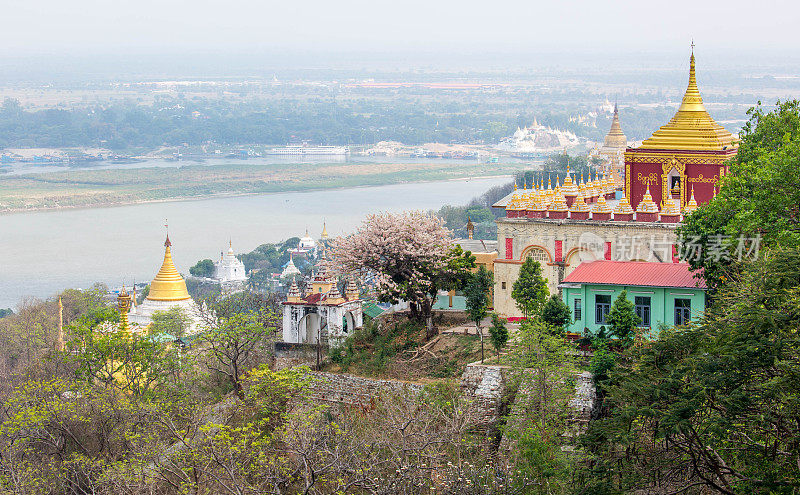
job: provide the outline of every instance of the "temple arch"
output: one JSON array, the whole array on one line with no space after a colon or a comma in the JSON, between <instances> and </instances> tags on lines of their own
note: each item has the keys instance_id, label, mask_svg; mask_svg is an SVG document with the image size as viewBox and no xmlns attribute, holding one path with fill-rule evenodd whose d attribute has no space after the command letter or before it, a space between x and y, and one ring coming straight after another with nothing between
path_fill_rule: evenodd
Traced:
<instances>
[{"instance_id":1,"label":"temple arch","mask_svg":"<svg viewBox=\"0 0 800 495\"><path fill-rule=\"evenodd\" d=\"M521 255L520 260L524 262L527 258L532 257L535 261L539 261L542 265L553 263L553 259L548 250L542 246L536 245L531 245L526 247L523 251Z\"/></svg>"}]
</instances>

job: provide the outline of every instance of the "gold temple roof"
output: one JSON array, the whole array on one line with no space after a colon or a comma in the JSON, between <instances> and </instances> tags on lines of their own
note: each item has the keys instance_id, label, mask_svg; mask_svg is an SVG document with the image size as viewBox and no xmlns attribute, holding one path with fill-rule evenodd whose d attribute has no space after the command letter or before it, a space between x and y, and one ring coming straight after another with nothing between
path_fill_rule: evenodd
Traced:
<instances>
[{"instance_id":1,"label":"gold temple roof","mask_svg":"<svg viewBox=\"0 0 800 495\"><path fill-rule=\"evenodd\" d=\"M735 145L733 135L723 127L714 121L705 108L696 82L694 53L690 59L689 82L681 104L677 112L669 122L655 131L651 137L643 141L639 149L686 150L720 151L729 146Z\"/></svg>"},{"instance_id":2,"label":"gold temple roof","mask_svg":"<svg viewBox=\"0 0 800 495\"><path fill-rule=\"evenodd\" d=\"M146 299L158 301L176 301L185 300L190 298L183 278L179 273L174 265L171 254L171 244L168 235L165 242L165 253L161 268L151 283L149 293Z\"/></svg>"},{"instance_id":3,"label":"gold temple roof","mask_svg":"<svg viewBox=\"0 0 800 495\"><path fill-rule=\"evenodd\" d=\"M627 139L620 127L617 105L615 103L611 127L604 140L604 147L609 148L625 149L627 145Z\"/></svg>"}]
</instances>

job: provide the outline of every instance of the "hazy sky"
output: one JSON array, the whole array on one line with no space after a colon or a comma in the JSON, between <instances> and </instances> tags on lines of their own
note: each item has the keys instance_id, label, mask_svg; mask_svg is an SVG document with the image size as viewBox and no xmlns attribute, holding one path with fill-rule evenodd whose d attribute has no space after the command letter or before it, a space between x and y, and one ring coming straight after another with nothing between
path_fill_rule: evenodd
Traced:
<instances>
[{"instance_id":1,"label":"hazy sky","mask_svg":"<svg viewBox=\"0 0 800 495\"><path fill-rule=\"evenodd\" d=\"M496 50L519 52L645 50L669 52L687 49L691 37L706 53L743 49L788 52L800 49L800 2L763 0L690 1L596 0L519 0L515 1L469 0L281 0L0 0L0 57L25 53L74 54L166 50L172 52L187 50L245 51L294 49L316 51L359 50L429 51Z\"/></svg>"}]
</instances>

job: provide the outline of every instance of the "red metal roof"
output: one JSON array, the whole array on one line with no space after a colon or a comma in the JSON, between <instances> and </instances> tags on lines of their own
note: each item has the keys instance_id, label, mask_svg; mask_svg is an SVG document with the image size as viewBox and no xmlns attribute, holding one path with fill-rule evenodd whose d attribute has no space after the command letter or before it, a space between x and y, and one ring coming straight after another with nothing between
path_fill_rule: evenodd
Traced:
<instances>
[{"instance_id":1,"label":"red metal roof","mask_svg":"<svg viewBox=\"0 0 800 495\"><path fill-rule=\"evenodd\" d=\"M695 278L687 263L669 263L601 260L581 264L564 279L563 283L622 285L659 287L692 288L706 289L705 281L701 278Z\"/></svg>"}]
</instances>

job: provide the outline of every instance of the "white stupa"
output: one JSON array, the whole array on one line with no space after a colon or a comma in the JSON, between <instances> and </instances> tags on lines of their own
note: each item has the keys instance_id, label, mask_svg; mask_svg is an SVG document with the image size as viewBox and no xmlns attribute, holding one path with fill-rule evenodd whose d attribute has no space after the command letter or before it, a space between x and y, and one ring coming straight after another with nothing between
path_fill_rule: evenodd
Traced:
<instances>
[{"instance_id":1,"label":"white stupa","mask_svg":"<svg viewBox=\"0 0 800 495\"><path fill-rule=\"evenodd\" d=\"M157 311L167 311L174 307L180 307L191 321L190 326L187 333L192 334L197 332L202 323L202 319L197 305L188 293L185 281L175 267L171 255L171 243L168 235L165 242L165 253L161 268L151 283L148 295L141 305L132 307L127 315L132 328L138 327L143 328L149 326L152 320L153 313Z\"/></svg>"},{"instance_id":2,"label":"white stupa","mask_svg":"<svg viewBox=\"0 0 800 495\"><path fill-rule=\"evenodd\" d=\"M294 277L301 274L300 270L294 265L292 256L290 253L290 259L286 265L285 265L281 275L282 278Z\"/></svg>"},{"instance_id":3,"label":"white stupa","mask_svg":"<svg viewBox=\"0 0 800 495\"><path fill-rule=\"evenodd\" d=\"M215 262L214 278L223 283L228 282L243 282L247 280L247 276L245 272L245 266L235 255L232 246L232 242L229 241L229 248L227 253L221 256L219 261Z\"/></svg>"}]
</instances>

